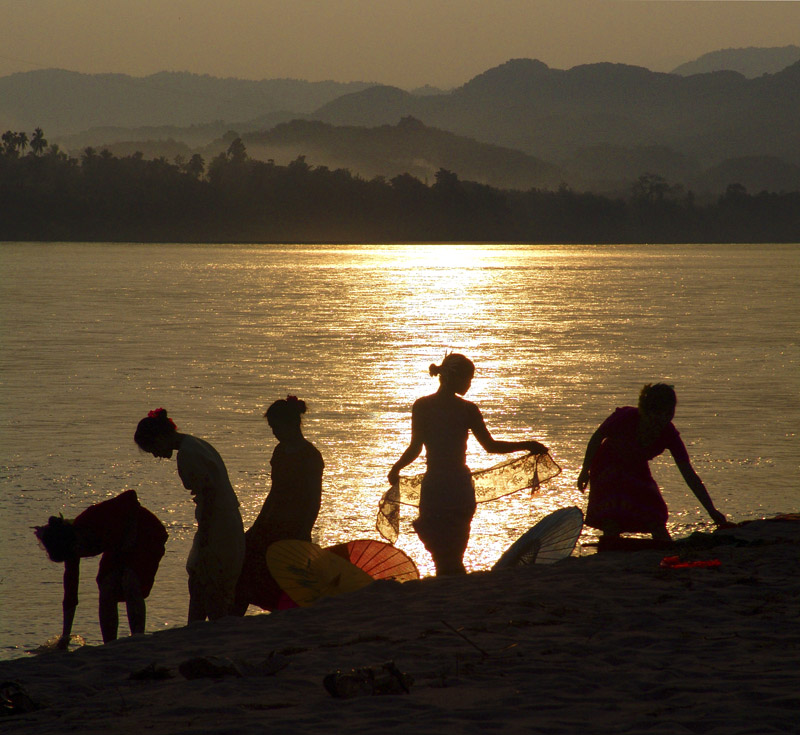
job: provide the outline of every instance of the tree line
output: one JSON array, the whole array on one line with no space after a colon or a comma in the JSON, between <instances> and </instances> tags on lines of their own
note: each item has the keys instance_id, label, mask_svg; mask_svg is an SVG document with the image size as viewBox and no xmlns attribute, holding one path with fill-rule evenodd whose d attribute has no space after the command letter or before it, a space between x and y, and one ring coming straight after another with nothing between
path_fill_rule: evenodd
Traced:
<instances>
[{"instance_id":1,"label":"tree line","mask_svg":"<svg viewBox=\"0 0 800 735\"><path fill-rule=\"evenodd\" d=\"M800 242L800 192L763 192L752 194L734 181L714 203L697 204L693 195L656 174L644 174L632 185L628 196L615 198L560 187L556 190L504 190L460 179L457 173L440 168L430 185L409 174L366 180L347 170L310 165L302 155L286 165L250 159L241 139L233 136L227 150L207 163L198 153L189 158L144 160L142 153L121 157L87 147L77 159L48 144L40 127L31 134L9 131L3 134L0 150L0 240L67 241L208 242L407 242L424 241L565 243L728 242Z\"/></svg>"}]
</instances>

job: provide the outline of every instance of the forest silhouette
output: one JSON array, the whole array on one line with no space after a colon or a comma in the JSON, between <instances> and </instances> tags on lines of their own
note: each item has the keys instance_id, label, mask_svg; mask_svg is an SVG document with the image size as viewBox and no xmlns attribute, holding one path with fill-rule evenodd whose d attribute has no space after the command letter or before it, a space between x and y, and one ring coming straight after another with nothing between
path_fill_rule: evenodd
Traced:
<instances>
[{"instance_id":1,"label":"forest silhouette","mask_svg":"<svg viewBox=\"0 0 800 735\"><path fill-rule=\"evenodd\" d=\"M286 165L249 159L242 138L234 138L227 149L207 163L199 154L185 158L145 160L141 153L117 158L106 150L85 149L80 158L71 157L48 143L40 127L32 133L5 131L0 150L0 241L230 242L527 242L531 243L720 242L800 242L800 192L750 192L734 181L716 201L698 205L693 194L655 174L644 174L631 184L628 196L615 198L578 192L564 186L557 189L504 190L460 179L456 172L439 169L430 185L409 174L366 180L346 170L311 165L302 155Z\"/></svg>"}]
</instances>

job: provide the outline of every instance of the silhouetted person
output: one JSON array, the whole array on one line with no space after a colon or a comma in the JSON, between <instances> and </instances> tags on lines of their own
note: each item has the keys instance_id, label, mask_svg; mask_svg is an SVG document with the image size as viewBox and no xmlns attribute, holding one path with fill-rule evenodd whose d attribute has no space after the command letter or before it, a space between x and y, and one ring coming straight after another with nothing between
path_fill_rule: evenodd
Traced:
<instances>
[{"instance_id":1,"label":"silhouetted person","mask_svg":"<svg viewBox=\"0 0 800 735\"><path fill-rule=\"evenodd\" d=\"M118 603L125 602L131 634L139 634L145 631L146 613L145 600L150 593L160 561L164 554L167 532L156 516L140 505L135 491L129 490L111 499L92 505L71 521L60 517L50 517L46 526L36 527L35 534L53 562L64 562L63 628L58 647L66 650L69 642L78 598L80 559L102 554L96 579L99 591L99 620L103 642L116 640L118 630Z\"/></svg>"},{"instance_id":2,"label":"silhouetted person","mask_svg":"<svg viewBox=\"0 0 800 735\"><path fill-rule=\"evenodd\" d=\"M214 620L232 612L235 590L244 557L244 534L238 499L231 485L224 462L216 450L208 442L188 434L178 433L174 424L163 407L150 412L138 425L133 439L141 449L161 458L170 458L177 449L177 468L184 487L190 491L196 504L197 529L187 563L190 599L188 617L189 622L208 619Z\"/></svg>"},{"instance_id":3,"label":"silhouetted person","mask_svg":"<svg viewBox=\"0 0 800 735\"><path fill-rule=\"evenodd\" d=\"M245 560L236 595L236 612L243 615L250 603L267 610L275 610L281 595L281 589L270 574L266 561L266 552L271 543L286 539L311 540L311 532L320 510L324 461L319 451L302 434L301 417L307 410L306 403L293 395L284 400L276 400L264 414L271 429L278 442L271 457L271 489L253 526L245 533L246 545Z\"/></svg>"},{"instance_id":4,"label":"silhouetted person","mask_svg":"<svg viewBox=\"0 0 800 735\"><path fill-rule=\"evenodd\" d=\"M437 575L466 573L463 556L468 542L471 522L476 506L475 493L470 471L466 464L467 439L470 430L486 452L507 453L524 450L539 454L548 450L537 441L508 442L492 439L478 406L460 397L469 389L474 373L474 364L462 354L449 353L440 365L430 364L430 376L439 376L440 385L437 393L417 399L412 408L412 433L409 445L389 472L388 478L392 486L399 481L399 471L414 461L425 446L427 466L420 492L419 516L413 523L416 532L433 558Z\"/></svg>"},{"instance_id":5,"label":"silhouetted person","mask_svg":"<svg viewBox=\"0 0 800 735\"><path fill-rule=\"evenodd\" d=\"M603 531L600 548L612 548L622 532L650 533L655 541L667 543L671 540L666 527L668 509L649 467L649 460L669 449L685 481L716 524L725 524L725 516L716 509L703 483L692 466L685 446L672 422L677 401L674 389L666 384L646 384L640 392L638 408L629 406L616 409L599 427L589 440L577 484L582 493L589 485L589 496L585 524Z\"/></svg>"}]
</instances>

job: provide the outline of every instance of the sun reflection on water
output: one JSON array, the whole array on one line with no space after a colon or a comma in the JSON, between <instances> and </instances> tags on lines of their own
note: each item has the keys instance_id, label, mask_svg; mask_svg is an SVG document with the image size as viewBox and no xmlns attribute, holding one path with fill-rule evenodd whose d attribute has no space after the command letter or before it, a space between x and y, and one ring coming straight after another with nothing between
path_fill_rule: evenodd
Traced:
<instances>
[{"instance_id":1,"label":"sun reflection on water","mask_svg":"<svg viewBox=\"0 0 800 735\"><path fill-rule=\"evenodd\" d=\"M381 269L393 281L385 306L384 322L390 326L390 342L396 347L374 365L373 380L387 386L387 399L392 409L384 415L384 429L376 438L380 445L380 454L394 461L405 448L410 434L410 407L417 398L435 391L438 383L427 374L429 363L440 362L449 350L464 353L476 363L476 374L467 398L483 408L490 431L500 439L547 439L530 424L530 406L520 403L517 394L522 381L532 381L535 368L525 375L511 364L533 353L541 355L536 334L523 334L531 299L523 300L524 308L507 298L509 287L528 263L537 267L554 251L526 251L522 269L517 252L462 245L425 245L381 250ZM546 514L564 506L564 493L542 491L533 498L525 491L478 506L464 563L469 570L487 569L518 536ZM415 558L423 574L433 573L433 563L410 525L417 509L405 507L402 514L401 535L397 544ZM467 460L471 469L482 469L504 459L498 455L488 455L470 435ZM424 472L424 455L403 472L410 474Z\"/></svg>"},{"instance_id":2,"label":"sun reflection on water","mask_svg":"<svg viewBox=\"0 0 800 735\"><path fill-rule=\"evenodd\" d=\"M308 401L304 430L326 458L322 510L314 534L322 545L377 535L374 521L388 470L408 443L412 402L437 388L427 369L450 349L463 352L475 361L478 373L467 397L479 405L493 435L501 439L537 439L548 445L564 472L532 499L523 492L478 506L465 561L470 570L488 569L511 542L552 510L586 502L574 485L590 432L617 406L633 403L643 382L674 381L680 394L676 424L715 503L735 521L792 510L796 503L798 405L796 400L797 347L798 251L797 246L666 245L650 246L190 245L4 243L0 307L6 322L3 385L8 420L2 443L8 459L1 497L9 548L29 548L29 527L51 514L77 515L88 503L130 488L170 526L170 540L148 608L152 625L185 620L186 560L195 527L192 504L172 465L137 454L130 435L145 411L164 404L183 429L211 441L224 458L249 528L269 491L269 458L275 443L261 414L272 401L292 393ZM61 585L40 554L18 554L9 574L0 634L51 633L38 627L39 610L59 607ZM670 511L670 530L678 536L710 525L669 456L652 464ZM429 574L431 561L409 525L414 510L406 508L399 544ZM487 454L471 439L467 457L471 469L485 468L503 458ZM81 604L76 623L97 631L96 610ZM86 599L96 594L89 569L81 578ZM423 472L422 459L407 471Z\"/></svg>"}]
</instances>

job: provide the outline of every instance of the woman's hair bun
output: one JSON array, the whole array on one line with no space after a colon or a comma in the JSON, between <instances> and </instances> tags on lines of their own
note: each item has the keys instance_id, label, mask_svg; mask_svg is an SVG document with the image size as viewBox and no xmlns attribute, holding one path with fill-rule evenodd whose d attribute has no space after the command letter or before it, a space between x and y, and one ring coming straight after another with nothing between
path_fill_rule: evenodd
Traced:
<instances>
[{"instance_id":1,"label":"woman's hair bun","mask_svg":"<svg viewBox=\"0 0 800 735\"><path fill-rule=\"evenodd\" d=\"M61 516L50 516L47 525L34 527L35 536L46 551L50 559L55 562L62 562L76 554L77 536L72 524Z\"/></svg>"},{"instance_id":2,"label":"woman's hair bun","mask_svg":"<svg viewBox=\"0 0 800 735\"><path fill-rule=\"evenodd\" d=\"M276 400L267 410L264 415L268 421L273 421L300 420L300 416L307 412L307 404L296 396L292 395L288 395L285 399Z\"/></svg>"},{"instance_id":3,"label":"woman's hair bun","mask_svg":"<svg viewBox=\"0 0 800 735\"><path fill-rule=\"evenodd\" d=\"M432 376L440 376L440 380L445 380L455 376L463 376L471 378L474 374L475 367L471 360L462 354L451 352L446 354L441 364L437 365L433 363L429 366L429 374Z\"/></svg>"},{"instance_id":4,"label":"woman's hair bun","mask_svg":"<svg viewBox=\"0 0 800 735\"><path fill-rule=\"evenodd\" d=\"M157 408L148 412L147 419L152 419L158 424L172 429L176 429L176 426L172 420L168 415L166 408Z\"/></svg>"},{"instance_id":5,"label":"woman's hair bun","mask_svg":"<svg viewBox=\"0 0 800 735\"><path fill-rule=\"evenodd\" d=\"M287 395L286 402L291 407L295 409L298 414L304 414L307 410L306 402L296 396L292 395Z\"/></svg>"},{"instance_id":6,"label":"woman's hair bun","mask_svg":"<svg viewBox=\"0 0 800 735\"><path fill-rule=\"evenodd\" d=\"M148 412L148 415L139 422L134 436L134 440L138 446L146 451L150 451L155 440L160 436L165 435L169 435L175 432L177 428L172 419L168 417L166 409L162 408L158 408Z\"/></svg>"}]
</instances>

